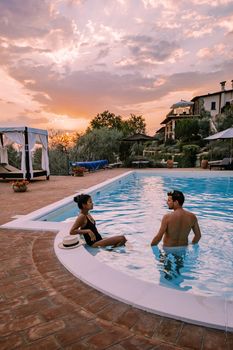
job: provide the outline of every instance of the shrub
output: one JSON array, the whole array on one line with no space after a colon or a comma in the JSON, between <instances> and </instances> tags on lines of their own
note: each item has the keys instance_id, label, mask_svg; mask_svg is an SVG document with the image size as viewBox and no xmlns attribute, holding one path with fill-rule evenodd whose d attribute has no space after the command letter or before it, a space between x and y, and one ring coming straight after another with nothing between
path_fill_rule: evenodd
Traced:
<instances>
[{"instance_id":1,"label":"shrub","mask_svg":"<svg viewBox=\"0 0 233 350\"><path fill-rule=\"evenodd\" d=\"M200 149L200 147L196 145L187 145L183 146L183 157L182 157L180 166L183 167L194 167L196 162L196 156Z\"/></svg>"}]
</instances>

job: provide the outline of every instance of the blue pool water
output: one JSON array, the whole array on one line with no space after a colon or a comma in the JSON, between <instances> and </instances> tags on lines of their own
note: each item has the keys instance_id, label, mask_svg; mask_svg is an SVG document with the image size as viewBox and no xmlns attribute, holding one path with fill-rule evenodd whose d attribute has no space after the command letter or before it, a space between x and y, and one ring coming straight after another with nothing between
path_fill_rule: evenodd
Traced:
<instances>
[{"instance_id":1,"label":"blue pool water","mask_svg":"<svg viewBox=\"0 0 233 350\"><path fill-rule=\"evenodd\" d=\"M223 296L233 300L233 177L196 177L177 175L161 175L141 173L134 173L113 185L99 190L92 195L95 204L92 213L96 220L99 231L104 238L110 235L124 234L128 239L127 247L99 249L86 247L98 259L114 268L139 279L198 294L205 295ZM183 207L197 214L202 233L202 238L198 245L190 245L186 248L179 248L164 250L161 243L158 247L151 248L150 243L159 228L162 216L168 212L166 201L166 193L174 188L184 192L186 199ZM75 203L71 204L40 219L42 220L55 221L73 220L78 213L78 209ZM191 232L190 242L193 236Z\"/></svg>"}]
</instances>

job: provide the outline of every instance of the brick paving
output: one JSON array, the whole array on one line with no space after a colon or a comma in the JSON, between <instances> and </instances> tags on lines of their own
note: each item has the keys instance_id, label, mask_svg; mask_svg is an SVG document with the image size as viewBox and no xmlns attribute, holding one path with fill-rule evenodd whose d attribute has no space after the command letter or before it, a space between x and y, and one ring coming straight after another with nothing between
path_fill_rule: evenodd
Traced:
<instances>
[{"instance_id":1,"label":"brick paving","mask_svg":"<svg viewBox=\"0 0 233 350\"><path fill-rule=\"evenodd\" d=\"M185 323L145 312L115 300L86 285L68 272L56 258L53 248L54 233L48 232L13 230L0 229L1 248L0 263L0 350L19 349L60 349L95 350L99 349L120 350L170 350L187 349L216 350L233 350L233 333L215 330ZM51 177L51 181L36 180L29 184L29 192L21 193L14 193L7 181L0 181L0 224L10 221L14 215L25 214L61 199L77 191L88 187L124 172L124 169L112 169L89 174L82 178L74 177Z\"/></svg>"}]
</instances>

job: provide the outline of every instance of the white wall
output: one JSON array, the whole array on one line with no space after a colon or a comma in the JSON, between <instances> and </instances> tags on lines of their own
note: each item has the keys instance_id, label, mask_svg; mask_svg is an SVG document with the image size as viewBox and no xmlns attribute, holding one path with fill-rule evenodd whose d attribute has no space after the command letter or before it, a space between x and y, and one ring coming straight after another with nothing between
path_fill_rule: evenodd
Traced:
<instances>
[{"instance_id":1,"label":"white wall","mask_svg":"<svg viewBox=\"0 0 233 350\"><path fill-rule=\"evenodd\" d=\"M230 102L233 101L233 91L225 92L227 91L223 91L218 94L203 97L204 103L204 109L210 112L212 117L214 117L220 112L222 107L224 106L226 102ZM215 110L211 110L211 104L212 102L216 102L216 108ZM222 104L219 106L220 102ZM221 94L221 99L220 97Z\"/></svg>"}]
</instances>

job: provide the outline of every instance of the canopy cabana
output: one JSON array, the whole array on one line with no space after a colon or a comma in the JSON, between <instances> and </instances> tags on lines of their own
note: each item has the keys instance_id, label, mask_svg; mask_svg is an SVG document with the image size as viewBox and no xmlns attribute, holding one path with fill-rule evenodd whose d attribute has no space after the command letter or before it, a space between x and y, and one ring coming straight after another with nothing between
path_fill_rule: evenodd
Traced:
<instances>
[{"instance_id":1,"label":"canopy cabana","mask_svg":"<svg viewBox=\"0 0 233 350\"><path fill-rule=\"evenodd\" d=\"M212 135L205 138L205 140L209 140L209 141L213 140L224 139L231 139L230 157L230 161L232 164L232 159L233 159L232 155L233 143L233 127L231 127L229 128L224 130L216 133Z\"/></svg>"},{"instance_id":2,"label":"canopy cabana","mask_svg":"<svg viewBox=\"0 0 233 350\"><path fill-rule=\"evenodd\" d=\"M29 180L35 177L41 176L45 175L48 180L50 173L49 169L48 146L48 131L39 129L24 127L0 127L0 177L5 179L6 178L25 178ZM21 169L14 168L8 164L7 146L13 143L17 144L22 155L21 160ZM42 144L42 153L41 170L33 170L32 159L32 152L34 147L36 143Z\"/></svg>"}]
</instances>

